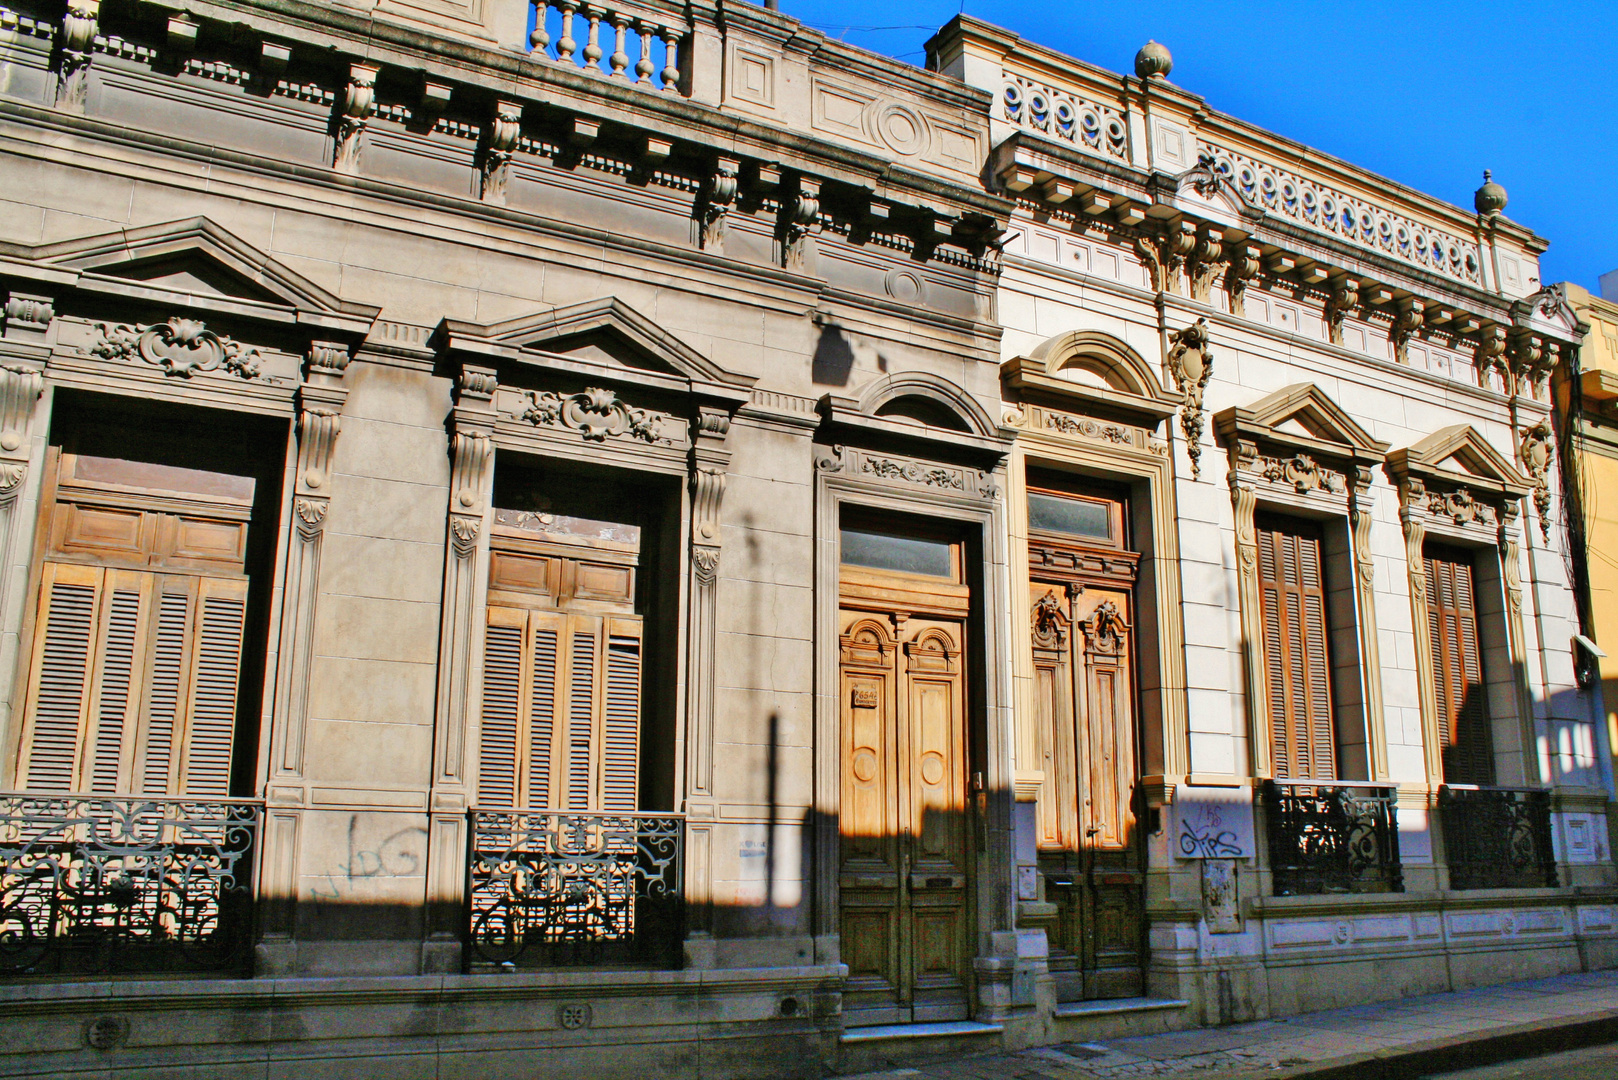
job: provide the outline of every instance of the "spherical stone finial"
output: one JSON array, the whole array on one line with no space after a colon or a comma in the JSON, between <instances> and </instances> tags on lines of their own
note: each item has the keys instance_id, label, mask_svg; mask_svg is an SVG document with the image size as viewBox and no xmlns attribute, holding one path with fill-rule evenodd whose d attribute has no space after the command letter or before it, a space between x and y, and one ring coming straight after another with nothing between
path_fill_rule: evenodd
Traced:
<instances>
[{"instance_id":1,"label":"spherical stone finial","mask_svg":"<svg viewBox=\"0 0 1618 1080\"><path fill-rule=\"evenodd\" d=\"M1500 213L1507 205L1508 197L1505 188L1492 180L1492 171L1487 169L1484 172L1484 184L1475 192L1474 203L1477 212L1482 215L1494 215Z\"/></svg>"},{"instance_id":2,"label":"spherical stone finial","mask_svg":"<svg viewBox=\"0 0 1618 1080\"><path fill-rule=\"evenodd\" d=\"M1173 65L1172 56L1168 48L1150 39L1147 44L1138 52L1135 61L1135 71L1140 78L1165 77L1171 72Z\"/></svg>"}]
</instances>

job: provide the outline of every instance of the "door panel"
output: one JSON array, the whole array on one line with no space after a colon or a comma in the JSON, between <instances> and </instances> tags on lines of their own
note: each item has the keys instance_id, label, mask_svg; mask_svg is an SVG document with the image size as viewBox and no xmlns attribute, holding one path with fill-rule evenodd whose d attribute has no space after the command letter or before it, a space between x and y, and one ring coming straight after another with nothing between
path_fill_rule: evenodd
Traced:
<instances>
[{"instance_id":1,"label":"door panel","mask_svg":"<svg viewBox=\"0 0 1618 1080\"><path fill-rule=\"evenodd\" d=\"M1036 814L1038 843L1047 899L1056 902L1059 914L1051 934L1051 968L1060 1001L1137 996L1143 989L1144 895L1144 851L1136 811L1138 776L1133 626L1133 590L1139 557L1123 548L1124 511L1115 500L1104 515L1110 526L1089 537L1067 529L1067 535L1041 535L1038 520L1030 537L1030 590L1034 685L1034 744L1043 781ZM1068 495L1045 495L1053 505ZM1058 525L1067 518L1045 514Z\"/></svg>"},{"instance_id":2,"label":"door panel","mask_svg":"<svg viewBox=\"0 0 1618 1080\"><path fill-rule=\"evenodd\" d=\"M841 617L842 779L840 899L843 952L851 974L845 989L845 1015L849 1024L961 1019L967 1015L964 972L968 959L968 865L964 709L960 622L844 610Z\"/></svg>"}]
</instances>

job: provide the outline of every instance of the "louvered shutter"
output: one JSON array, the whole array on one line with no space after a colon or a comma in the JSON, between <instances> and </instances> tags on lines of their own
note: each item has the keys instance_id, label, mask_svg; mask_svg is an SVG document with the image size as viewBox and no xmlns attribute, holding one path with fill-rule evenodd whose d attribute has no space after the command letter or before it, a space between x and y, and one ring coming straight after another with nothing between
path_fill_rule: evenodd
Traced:
<instances>
[{"instance_id":1,"label":"louvered shutter","mask_svg":"<svg viewBox=\"0 0 1618 1080\"><path fill-rule=\"evenodd\" d=\"M224 798L229 792L240 668L246 609L247 582L242 579L198 579L197 623L192 643L182 791L185 795Z\"/></svg>"},{"instance_id":2,"label":"louvered shutter","mask_svg":"<svg viewBox=\"0 0 1618 1080\"><path fill-rule=\"evenodd\" d=\"M1429 605L1429 633L1432 641L1433 673L1444 776L1449 783L1490 784L1494 782L1492 727L1487 705L1478 640L1472 565L1461 554L1431 553L1424 559Z\"/></svg>"},{"instance_id":3,"label":"louvered shutter","mask_svg":"<svg viewBox=\"0 0 1618 1080\"><path fill-rule=\"evenodd\" d=\"M158 795L169 793L175 779L175 755L182 733L178 730L183 722L187 684L186 648L191 630L192 597L183 579L165 583L158 596L149 681L149 690L141 749L140 789L143 794Z\"/></svg>"},{"instance_id":4,"label":"louvered shutter","mask_svg":"<svg viewBox=\"0 0 1618 1080\"><path fill-rule=\"evenodd\" d=\"M142 697L149 615L154 575L109 569L105 574L106 596L102 627L96 637L100 644L99 670L95 685L94 727L86 742L90 757L85 770L90 792L107 795L127 790Z\"/></svg>"},{"instance_id":5,"label":"louvered shutter","mask_svg":"<svg viewBox=\"0 0 1618 1080\"><path fill-rule=\"evenodd\" d=\"M550 808L555 804L553 791L557 708L557 686L560 634L555 618L536 613L531 617L531 673L529 689L528 775L529 807Z\"/></svg>"},{"instance_id":6,"label":"louvered shutter","mask_svg":"<svg viewBox=\"0 0 1618 1080\"><path fill-rule=\"evenodd\" d=\"M598 717L596 692L599 685L599 620L575 616L571 621L568 690L568 711L566 724L565 804L568 809L581 810L599 809L594 805Z\"/></svg>"},{"instance_id":7,"label":"louvered shutter","mask_svg":"<svg viewBox=\"0 0 1618 1080\"><path fill-rule=\"evenodd\" d=\"M493 808L508 808L518 805L518 767L517 750L520 723L519 706L521 691L522 645L527 612L490 606L485 636L478 781L478 803Z\"/></svg>"},{"instance_id":8,"label":"louvered shutter","mask_svg":"<svg viewBox=\"0 0 1618 1080\"><path fill-rule=\"evenodd\" d=\"M633 812L638 809L638 788L641 664L640 624L638 620L612 619L611 623L606 667L605 712L603 731L601 808L606 811Z\"/></svg>"},{"instance_id":9,"label":"louvered shutter","mask_svg":"<svg viewBox=\"0 0 1618 1080\"><path fill-rule=\"evenodd\" d=\"M26 789L69 792L79 787L79 767L89 694L97 616L103 573L97 568L48 564L44 567L40 608L42 625L36 632L36 653L33 659L33 679L25 725L25 763L20 772Z\"/></svg>"},{"instance_id":10,"label":"louvered shutter","mask_svg":"<svg viewBox=\"0 0 1618 1080\"><path fill-rule=\"evenodd\" d=\"M1326 601L1318 536L1283 526L1258 530L1269 714L1275 776L1282 778L1332 778L1335 773L1335 732L1330 684L1330 660L1326 618Z\"/></svg>"}]
</instances>

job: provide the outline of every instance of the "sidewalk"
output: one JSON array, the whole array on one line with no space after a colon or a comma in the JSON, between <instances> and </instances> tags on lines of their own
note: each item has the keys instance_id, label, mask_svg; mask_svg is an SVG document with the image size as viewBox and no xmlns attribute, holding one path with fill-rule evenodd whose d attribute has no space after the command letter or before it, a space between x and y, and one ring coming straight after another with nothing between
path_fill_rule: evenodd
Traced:
<instances>
[{"instance_id":1,"label":"sidewalk","mask_svg":"<svg viewBox=\"0 0 1618 1080\"><path fill-rule=\"evenodd\" d=\"M1252 1076L1346 1080L1416 1076L1578 1046L1618 1041L1618 971L1602 971L1414 998L1219 1028L1195 1029L1095 1043L1069 1043L1006 1054L959 1059L916 1067L861 1074L855 1080L1083 1080L1145 1076L1195 1076L1201 1078Z\"/></svg>"}]
</instances>

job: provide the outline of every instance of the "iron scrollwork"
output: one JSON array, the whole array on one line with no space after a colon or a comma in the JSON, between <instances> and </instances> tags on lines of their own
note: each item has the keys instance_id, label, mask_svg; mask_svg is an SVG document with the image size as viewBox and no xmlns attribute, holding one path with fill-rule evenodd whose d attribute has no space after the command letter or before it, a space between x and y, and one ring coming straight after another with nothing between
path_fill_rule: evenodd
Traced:
<instances>
[{"instance_id":1,"label":"iron scrollwork","mask_svg":"<svg viewBox=\"0 0 1618 1080\"><path fill-rule=\"evenodd\" d=\"M1558 877L1552 846L1550 793L1544 789L1466 788L1446 786L1440 790L1440 811L1452 889L1557 887Z\"/></svg>"},{"instance_id":2,"label":"iron scrollwork","mask_svg":"<svg viewBox=\"0 0 1618 1080\"><path fill-rule=\"evenodd\" d=\"M263 808L254 802L0 793L0 973L15 975L70 973L222 972L243 969L250 958L253 859Z\"/></svg>"},{"instance_id":3,"label":"iron scrollwork","mask_svg":"<svg viewBox=\"0 0 1618 1080\"><path fill-rule=\"evenodd\" d=\"M473 810L472 815L468 928L470 961L503 965L563 966L623 962L660 967L679 967L684 936L683 866L685 823L683 815L664 814Z\"/></svg>"},{"instance_id":4,"label":"iron scrollwork","mask_svg":"<svg viewBox=\"0 0 1618 1080\"><path fill-rule=\"evenodd\" d=\"M1364 784L1266 782L1265 791L1270 860L1275 896L1404 891L1399 851L1394 792L1386 787Z\"/></svg>"}]
</instances>

